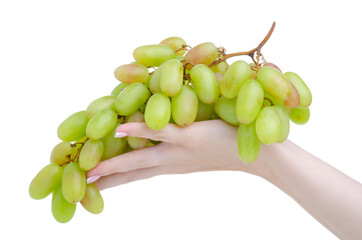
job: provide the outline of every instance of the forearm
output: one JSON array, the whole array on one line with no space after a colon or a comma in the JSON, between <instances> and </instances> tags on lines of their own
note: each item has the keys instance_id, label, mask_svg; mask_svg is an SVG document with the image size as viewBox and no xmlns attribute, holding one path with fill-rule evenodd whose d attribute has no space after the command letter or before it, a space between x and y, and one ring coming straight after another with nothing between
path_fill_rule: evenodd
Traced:
<instances>
[{"instance_id":1,"label":"forearm","mask_svg":"<svg viewBox=\"0 0 362 240\"><path fill-rule=\"evenodd\" d=\"M260 160L262 164L261 176L275 185L293 198L314 217L322 224L337 236L343 239L362 239L362 232L360 228L362 224L362 185L331 166L312 155L308 153L289 141L279 144L274 144L269 146L263 145L260 155Z\"/></svg>"}]
</instances>

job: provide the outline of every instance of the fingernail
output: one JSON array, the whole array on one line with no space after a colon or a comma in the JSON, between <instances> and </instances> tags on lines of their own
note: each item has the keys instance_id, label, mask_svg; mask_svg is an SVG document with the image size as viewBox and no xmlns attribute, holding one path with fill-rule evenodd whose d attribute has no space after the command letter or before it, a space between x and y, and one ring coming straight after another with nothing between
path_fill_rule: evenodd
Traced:
<instances>
[{"instance_id":1,"label":"fingernail","mask_svg":"<svg viewBox=\"0 0 362 240\"><path fill-rule=\"evenodd\" d=\"M127 136L127 133L123 132L116 132L114 137L117 138L119 138Z\"/></svg>"},{"instance_id":2,"label":"fingernail","mask_svg":"<svg viewBox=\"0 0 362 240\"><path fill-rule=\"evenodd\" d=\"M100 178L100 176L99 175L95 175L87 179L87 184L93 183L94 182Z\"/></svg>"}]
</instances>

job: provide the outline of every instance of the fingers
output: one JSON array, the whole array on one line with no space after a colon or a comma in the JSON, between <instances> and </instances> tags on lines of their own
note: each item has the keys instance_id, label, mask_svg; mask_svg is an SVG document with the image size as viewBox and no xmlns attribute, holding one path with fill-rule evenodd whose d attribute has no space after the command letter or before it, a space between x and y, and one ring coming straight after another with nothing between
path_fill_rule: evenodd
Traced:
<instances>
[{"instance_id":1,"label":"fingers","mask_svg":"<svg viewBox=\"0 0 362 240\"><path fill-rule=\"evenodd\" d=\"M89 183L96 181L100 177L110 175L115 173L132 171L132 170L148 168L157 166L161 164L162 154L162 149L166 143L163 143L158 145L150 147L132 151L118 156L101 162L93 169L87 172L88 182Z\"/></svg>"},{"instance_id":2,"label":"fingers","mask_svg":"<svg viewBox=\"0 0 362 240\"><path fill-rule=\"evenodd\" d=\"M184 139L183 138L184 133L181 128L176 125L172 124L170 124L166 125L166 127L160 130L152 130L145 124L147 123L127 123L119 126L116 130L116 137L120 137L129 136L137 137L146 138L159 141L174 143L176 143Z\"/></svg>"},{"instance_id":3,"label":"fingers","mask_svg":"<svg viewBox=\"0 0 362 240\"><path fill-rule=\"evenodd\" d=\"M127 172L119 173L117 173L103 177L96 181L95 183L99 190L102 190L116 186L136 181L150 178L159 175L163 174L163 172L162 167L158 166L154 167L142 169L139 169Z\"/></svg>"}]
</instances>

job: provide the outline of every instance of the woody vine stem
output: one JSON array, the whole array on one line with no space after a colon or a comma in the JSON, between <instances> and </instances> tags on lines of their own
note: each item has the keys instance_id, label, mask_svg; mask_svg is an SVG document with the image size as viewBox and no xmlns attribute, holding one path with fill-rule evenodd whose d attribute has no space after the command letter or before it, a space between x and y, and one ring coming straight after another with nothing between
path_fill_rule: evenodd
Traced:
<instances>
[{"instance_id":1,"label":"woody vine stem","mask_svg":"<svg viewBox=\"0 0 362 240\"><path fill-rule=\"evenodd\" d=\"M264 58L263 57L261 53L261 49L269 39L271 36L274 30L276 24L274 21L269 31L265 37L259 45L255 48L249 51L243 52L239 52L227 54L224 54L222 58L213 62L213 63L208 66L211 67L212 67L232 57L237 56L247 55L251 57L253 61L256 65L257 70L258 69L260 68L260 62L259 64L260 58L260 57ZM223 51L225 51L224 48Z\"/></svg>"}]
</instances>

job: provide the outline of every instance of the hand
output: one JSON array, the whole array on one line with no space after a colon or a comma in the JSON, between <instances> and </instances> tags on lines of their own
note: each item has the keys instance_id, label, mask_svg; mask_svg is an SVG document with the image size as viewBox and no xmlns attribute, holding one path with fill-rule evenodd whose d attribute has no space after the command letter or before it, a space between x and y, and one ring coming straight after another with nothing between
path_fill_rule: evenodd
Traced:
<instances>
[{"instance_id":1,"label":"hand","mask_svg":"<svg viewBox=\"0 0 362 240\"><path fill-rule=\"evenodd\" d=\"M123 184L164 174L179 174L206 171L239 170L258 175L259 163L257 161L252 164L245 164L239 159L237 147L237 127L228 124L221 120L211 120L209 121L196 122L189 126L183 128L173 124L168 124L164 129L157 131L149 129L145 123L129 123L119 126L116 131L122 135L147 138L163 142L157 145L129 152L99 163L98 166L88 172L87 176L90 182L97 180L95 183L100 190Z\"/></svg>"}]
</instances>

